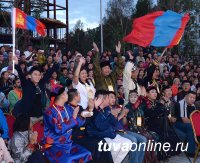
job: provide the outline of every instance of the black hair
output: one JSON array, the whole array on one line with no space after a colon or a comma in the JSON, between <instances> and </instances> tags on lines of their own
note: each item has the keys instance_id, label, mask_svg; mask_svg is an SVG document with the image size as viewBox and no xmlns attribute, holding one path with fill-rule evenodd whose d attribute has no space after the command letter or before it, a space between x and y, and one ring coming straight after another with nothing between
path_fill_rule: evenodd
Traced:
<instances>
[{"instance_id":1,"label":"black hair","mask_svg":"<svg viewBox=\"0 0 200 163\"><path fill-rule=\"evenodd\" d=\"M94 72L94 70L92 69L87 69L88 74L91 70L92 71Z\"/></svg>"},{"instance_id":2,"label":"black hair","mask_svg":"<svg viewBox=\"0 0 200 163\"><path fill-rule=\"evenodd\" d=\"M76 89L70 89L68 92L68 102L72 102L75 96L76 97L78 94L78 90Z\"/></svg>"},{"instance_id":3,"label":"black hair","mask_svg":"<svg viewBox=\"0 0 200 163\"><path fill-rule=\"evenodd\" d=\"M56 53L60 50L62 49L57 48L56 51Z\"/></svg>"},{"instance_id":4,"label":"black hair","mask_svg":"<svg viewBox=\"0 0 200 163\"><path fill-rule=\"evenodd\" d=\"M99 90L97 91L96 91L95 95L96 99L99 95L107 96L105 95L109 95L109 92L106 90Z\"/></svg>"},{"instance_id":5,"label":"black hair","mask_svg":"<svg viewBox=\"0 0 200 163\"><path fill-rule=\"evenodd\" d=\"M25 56L25 55L26 54L22 53L21 52L20 57Z\"/></svg>"},{"instance_id":6,"label":"black hair","mask_svg":"<svg viewBox=\"0 0 200 163\"><path fill-rule=\"evenodd\" d=\"M66 90L65 89L64 87L56 87L58 88L53 91L55 92L51 92L50 97L55 97L55 100L53 101L57 101L62 93Z\"/></svg>"},{"instance_id":7,"label":"black hair","mask_svg":"<svg viewBox=\"0 0 200 163\"><path fill-rule=\"evenodd\" d=\"M61 72L64 72L62 71L67 70L67 68L61 68Z\"/></svg>"},{"instance_id":8,"label":"black hair","mask_svg":"<svg viewBox=\"0 0 200 163\"><path fill-rule=\"evenodd\" d=\"M182 83L182 85L186 83L189 83L191 86L191 82L188 80L183 80Z\"/></svg>"},{"instance_id":9,"label":"black hair","mask_svg":"<svg viewBox=\"0 0 200 163\"><path fill-rule=\"evenodd\" d=\"M172 88L168 85L163 84L162 86L161 84L161 91L163 92L167 89L169 89Z\"/></svg>"},{"instance_id":10,"label":"black hair","mask_svg":"<svg viewBox=\"0 0 200 163\"><path fill-rule=\"evenodd\" d=\"M20 78L16 78L13 80L13 84L15 84L17 80L20 80Z\"/></svg>"},{"instance_id":11,"label":"black hair","mask_svg":"<svg viewBox=\"0 0 200 163\"><path fill-rule=\"evenodd\" d=\"M19 61L19 65L25 64L24 65L26 66L26 62L24 61Z\"/></svg>"},{"instance_id":12,"label":"black hair","mask_svg":"<svg viewBox=\"0 0 200 163\"><path fill-rule=\"evenodd\" d=\"M67 79L66 81L66 85L64 86L68 87L72 85L72 80L71 79Z\"/></svg>"},{"instance_id":13,"label":"black hair","mask_svg":"<svg viewBox=\"0 0 200 163\"><path fill-rule=\"evenodd\" d=\"M63 62L60 64L67 64L67 62Z\"/></svg>"},{"instance_id":14,"label":"black hair","mask_svg":"<svg viewBox=\"0 0 200 163\"><path fill-rule=\"evenodd\" d=\"M116 93L113 91L108 91L109 96L111 94L113 94L116 98Z\"/></svg>"},{"instance_id":15,"label":"black hair","mask_svg":"<svg viewBox=\"0 0 200 163\"><path fill-rule=\"evenodd\" d=\"M122 85L118 85L117 90L118 90L122 87L124 86Z\"/></svg>"},{"instance_id":16,"label":"black hair","mask_svg":"<svg viewBox=\"0 0 200 163\"><path fill-rule=\"evenodd\" d=\"M2 78L6 72L9 72L7 71L3 71L1 75Z\"/></svg>"},{"instance_id":17,"label":"black hair","mask_svg":"<svg viewBox=\"0 0 200 163\"><path fill-rule=\"evenodd\" d=\"M27 114L25 114L21 113L23 114L19 114L16 119L14 123L13 130L15 132L23 132L29 130L30 124L30 119Z\"/></svg>"},{"instance_id":18,"label":"black hair","mask_svg":"<svg viewBox=\"0 0 200 163\"><path fill-rule=\"evenodd\" d=\"M129 95L133 93L139 94L138 93L136 89L133 90L130 90L129 93Z\"/></svg>"},{"instance_id":19,"label":"black hair","mask_svg":"<svg viewBox=\"0 0 200 163\"><path fill-rule=\"evenodd\" d=\"M148 88L147 86L146 92L148 92L148 93L152 90L156 90L157 93L157 90L155 86L149 86Z\"/></svg>"},{"instance_id":20,"label":"black hair","mask_svg":"<svg viewBox=\"0 0 200 163\"><path fill-rule=\"evenodd\" d=\"M37 66L34 66L30 69L29 74L31 74L35 71L39 71L41 74L41 68Z\"/></svg>"},{"instance_id":21,"label":"black hair","mask_svg":"<svg viewBox=\"0 0 200 163\"><path fill-rule=\"evenodd\" d=\"M187 92L186 96L187 95L191 94L196 96L197 95L196 92L192 91L191 91Z\"/></svg>"},{"instance_id":22,"label":"black hair","mask_svg":"<svg viewBox=\"0 0 200 163\"><path fill-rule=\"evenodd\" d=\"M72 60L68 63L71 64L73 62L74 64L74 61Z\"/></svg>"}]
</instances>

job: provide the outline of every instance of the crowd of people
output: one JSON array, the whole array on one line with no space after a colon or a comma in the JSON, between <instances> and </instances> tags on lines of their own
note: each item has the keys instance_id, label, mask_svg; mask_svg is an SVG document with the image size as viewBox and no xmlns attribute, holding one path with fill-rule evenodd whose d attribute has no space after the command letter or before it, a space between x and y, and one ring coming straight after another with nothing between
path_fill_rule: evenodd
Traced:
<instances>
[{"instance_id":1,"label":"crowd of people","mask_svg":"<svg viewBox=\"0 0 200 163\"><path fill-rule=\"evenodd\" d=\"M187 60L179 54L173 53L169 50L163 55L158 52L156 48L150 47L145 48L137 47L133 51L129 50L124 54L121 53L121 42L117 43L115 51L106 51L101 54L96 44L93 42L93 49L86 54L82 54L77 51L64 54L61 49L50 49L46 52L41 49L36 49L30 44L24 52L16 50L14 56L11 48L0 47L0 130L1 134L0 143L1 153L0 161L21 163L28 162L61 162L65 163L80 162L129 163L139 163L146 162L155 163L169 158L180 153L180 149L175 151L177 142L183 142L187 148L186 153L188 157L194 157L196 148L195 140L190 118L191 113L195 110L200 109L200 65L194 60ZM161 144L169 142L171 146L168 152L161 150L131 150L131 147L124 151L121 147L123 143L129 144L146 144L149 142L161 142ZM32 125L38 122L44 123L44 136L40 143L37 138L39 133L32 131ZM9 128L4 114L11 114L16 118L13 128ZM13 130L13 136L9 137L9 130ZM120 145L120 148L113 148ZM13 71L13 62L15 65ZM117 146L110 146L114 144Z\"/></svg>"}]
</instances>

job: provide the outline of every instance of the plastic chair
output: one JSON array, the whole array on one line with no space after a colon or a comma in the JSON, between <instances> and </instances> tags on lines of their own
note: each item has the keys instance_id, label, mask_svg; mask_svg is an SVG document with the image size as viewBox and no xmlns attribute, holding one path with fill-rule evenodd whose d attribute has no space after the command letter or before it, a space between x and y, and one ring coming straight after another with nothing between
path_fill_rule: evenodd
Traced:
<instances>
[{"instance_id":1,"label":"plastic chair","mask_svg":"<svg viewBox=\"0 0 200 163\"><path fill-rule=\"evenodd\" d=\"M198 110L196 110L191 113L190 118L193 129L195 140L198 146L196 150L195 155L193 162L194 163L195 163L199 152L200 152L200 111Z\"/></svg>"}]
</instances>

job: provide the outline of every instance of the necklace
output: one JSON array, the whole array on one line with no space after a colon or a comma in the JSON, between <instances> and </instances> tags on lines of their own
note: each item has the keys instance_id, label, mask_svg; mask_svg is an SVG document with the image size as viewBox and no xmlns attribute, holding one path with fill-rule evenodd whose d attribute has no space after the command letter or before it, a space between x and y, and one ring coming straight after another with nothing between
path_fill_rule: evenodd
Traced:
<instances>
[{"instance_id":1,"label":"necklace","mask_svg":"<svg viewBox=\"0 0 200 163\"><path fill-rule=\"evenodd\" d=\"M57 111L61 118L62 122L64 122L61 112L59 111L55 105L53 105L54 109ZM67 116L67 122L69 120L69 116L68 112L67 112L65 107L64 107L66 118Z\"/></svg>"}]
</instances>

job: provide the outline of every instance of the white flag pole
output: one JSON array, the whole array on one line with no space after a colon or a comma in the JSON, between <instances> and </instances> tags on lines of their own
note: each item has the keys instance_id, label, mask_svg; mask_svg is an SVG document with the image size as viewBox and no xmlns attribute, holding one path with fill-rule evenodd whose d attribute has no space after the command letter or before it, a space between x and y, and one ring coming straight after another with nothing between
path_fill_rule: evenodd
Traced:
<instances>
[{"instance_id":1,"label":"white flag pole","mask_svg":"<svg viewBox=\"0 0 200 163\"><path fill-rule=\"evenodd\" d=\"M162 53L161 56L162 58L164 54L167 50L167 46Z\"/></svg>"},{"instance_id":2,"label":"white flag pole","mask_svg":"<svg viewBox=\"0 0 200 163\"><path fill-rule=\"evenodd\" d=\"M16 27L15 28L16 22L16 10L14 7L12 10L12 15L11 13L12 19L11 17L12 23L12 32L13 46L13 56L15 56L15 41L16 43L15 39L15 35ZM13 68L13 73L14 75L15 67L15 63L13 59L13 66L12 64Z\"/></svg>"}]
</instances>

